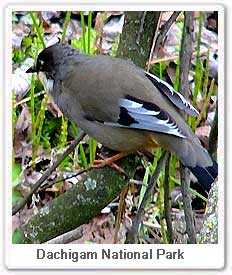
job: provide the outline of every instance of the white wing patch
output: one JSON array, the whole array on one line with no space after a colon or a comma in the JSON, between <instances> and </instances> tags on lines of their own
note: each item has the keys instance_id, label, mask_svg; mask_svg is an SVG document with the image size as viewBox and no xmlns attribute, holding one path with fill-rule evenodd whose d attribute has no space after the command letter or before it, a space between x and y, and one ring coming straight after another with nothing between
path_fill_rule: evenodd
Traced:
<instances>
[{"instance_id":1,"label":"white wing patch","mask_svg":"<svg viewBox=\"0 0 232 275\"><path fill-rule=\"evenodd\" d=\"M177 125L168 119L164 120L159 119L154 116L149 116L137 114L130 112L128 112L129 115L136 120L136 123L133 123L129 126L132 128L147 130L169 134L184 138L186 137L180 130Z\"/></svg>"},{"instance_id":2,"label":"white wing patch","mask_svg":"<svg viewBox=\"0 0 232 275\"><path fill-rule=\"evenodd\" d=\"M194 116L198 116L199 114L199 112L179 93L175 91L173 87L166 82L160 79L156 76L152 74L145 71L144 71L146 75L158 89L160 91L177 107L182 110L183 110L190 115Z\"/></svg>"},{"instance_id":3,"label":"white wing patch","mask_svg":"<svg viewBox=\"0 0 232 275\"><path fill-rule=\"evenodd\" d=\"M119 101L120 110L120 114L117 123L109 122L104 122L105 125L116 127L128 128L144 130L151 131L173 135L183 138L187 137L183 132L168 113L160 109L157 105L143 101L133 97L127 96L127 98L121 99Z\"/></svg>"},{"instance_id":4,"label":"white wing patch","mask_svg":"<svg viewBox=\"0 0 232 275\"><path fill-rule=\"evenodd\" d=\"M138 114L150 115L154 115L154 116L159 114L161 112L159 111L148 110L144 108L143 109L143 104L135 102L131 100L125 99L120 99L119 101L119 105L120 107L124 107L130 112Z\"/></svg>"}]
</instances>

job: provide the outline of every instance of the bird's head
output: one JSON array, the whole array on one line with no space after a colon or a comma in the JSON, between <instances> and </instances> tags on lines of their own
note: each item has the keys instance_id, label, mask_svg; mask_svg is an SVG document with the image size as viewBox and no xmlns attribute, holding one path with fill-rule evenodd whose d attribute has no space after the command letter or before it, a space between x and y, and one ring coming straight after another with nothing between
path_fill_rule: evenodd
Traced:
<instances>
[{"instance_id":1,"label":"bird's head","mask_svg":"<svg viewBox=\"0 0 232 275\"><path fill-rule=\"evenodd\" d=\"M49 74L53 72L55 64L55 55L54 53L59 49L56 49L55 45L44 49L38 56L37 60L34 66L30 67L26 72L27 73L32 73L37 72L35 73L44 72Z\"/></svg>"}]
</instances>

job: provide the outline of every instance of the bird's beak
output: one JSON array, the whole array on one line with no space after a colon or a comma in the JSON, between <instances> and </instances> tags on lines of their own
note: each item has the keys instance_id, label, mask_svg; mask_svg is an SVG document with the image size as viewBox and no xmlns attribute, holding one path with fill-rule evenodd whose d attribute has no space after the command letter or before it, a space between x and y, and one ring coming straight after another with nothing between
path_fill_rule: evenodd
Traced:
<instances>
[{"instance_id":1,"label":"bird's beak","mask_svg":"<svg viewBox=\"0 0 232 275\"><path fill-rule=\"evenodd\" d=\"M30 67L26 72L27 73L32 73L37 72L36 67L34 66Z\"/></svg>"}]
</instances>

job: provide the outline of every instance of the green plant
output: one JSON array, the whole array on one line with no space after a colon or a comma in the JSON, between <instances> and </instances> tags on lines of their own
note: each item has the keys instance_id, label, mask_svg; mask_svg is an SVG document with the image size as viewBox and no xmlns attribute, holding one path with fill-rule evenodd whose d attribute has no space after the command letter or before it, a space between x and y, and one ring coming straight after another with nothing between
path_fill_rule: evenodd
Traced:
<instances>
[{"instance_id":1,"label":"green plant","mask_svg":"<svg viewBox=\"0 0 232 275\"><path fill-rule=\"evenodd\" d=\"M67 11L66 14L64 25L63 30L61 42L62 41L63 44L65 41L65 39L68 25L70 21L71 15L71 11Z\"/></svg>"},{"instance_id":2,"label":"green plant","mask_svg":"<svg viewBox=\"0 0 232 275\"><path fill-rule=\"evenodd\" d=\"M86 32L86 28L84 20L84 11L80 12L81 16L81 24L82 34L80 39L78 40L74 39L70 42L72 46L77 48L90 55L94 54L96 50L96 48L94 44L96 36L96 31L91 28L92 17L92 13L90 10L88 13L88 25L87 30ZM91 138L90 137L88 144L89 148L89 152L90 158L89 165L92 165L95 159L97 144L97 142ZM86 155L84 149L82 145L79 146L80 154L80 158L84 168L88 168L88 163ZM87 44L86 42L87 39Z\"/></svg>"},{"instance_id":3,"label":"green plant","mask_svg":"<svg viewBox=\"0 0 232 275\"><path fill-rule=\"evenodd\" d=\"M21 193L17 190L17 187L20 181L21 175L21 165L17 163L14 162L12 166L12 205L15 205L22 197Z\"/></svg>"}]
</instances>

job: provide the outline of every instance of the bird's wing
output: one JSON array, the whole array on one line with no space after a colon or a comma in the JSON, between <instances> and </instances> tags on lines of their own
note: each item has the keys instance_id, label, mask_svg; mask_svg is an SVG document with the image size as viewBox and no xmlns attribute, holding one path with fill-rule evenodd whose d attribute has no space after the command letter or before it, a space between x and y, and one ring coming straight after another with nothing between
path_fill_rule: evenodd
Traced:
<instances>
[{"instance_id":1,"label":"bird's wing","mask_svg":"<svg viewBox=\"0 0 232 275\"><path fill-rule=\"evenodd\" d=\"M120 98L118 104L119 102L120 111L117 122L110 122L104 121L103 123L108 126L117 127L137 129L151 131L168 134L180 137L185 139L186 136L182 130L177 124L173 118L165 111L160 108L160 107L153 103L144 101L134 97L128 96L124 98Z\"/></svg>"},{"instance_id":2,"label":"bird's wing","mask_svg":"<svg viewBox=\"0 0 232 275\"><path fill-rule=\"evenodd\" d=\"M63 85L66 90L66 94L73 98L78 98L78 102L74 106L80 105L84 118L93 121L114 127L144 130L173 135L178 137L185 138L187 134L185 124L181 125L181 120L178 113L175 117L173 108L165 101L169 101L167 96L162 93L152 93L153 83L150 86L150 82L146 77L142 71L124 61L112 60L107 57L99 57L95 56L93 62L86 62L81 65L76 66L75 68L63 82ZM75 108L74 112L76 113L78 108ZM173 103L173 107L177 106ZM101 75L105 76L102 79ZM101 74L99 77L99 70Z\"/></svg>"},{"instance_id":3,"label":"bird's wing","mask_svg":"<svg viewBox=\"0 0 232 275\"><path fill-rule=\"evenodd\" d=\"M193 116L197 116L200 114L199 113L183 96L179 93L175 91L173 87L164 81L160 79L156 76L152 74L145 71L144 71L146 76L160 92L164 95L179 109L184 111L188 114Z\"/></svg>"}]
</instances>

